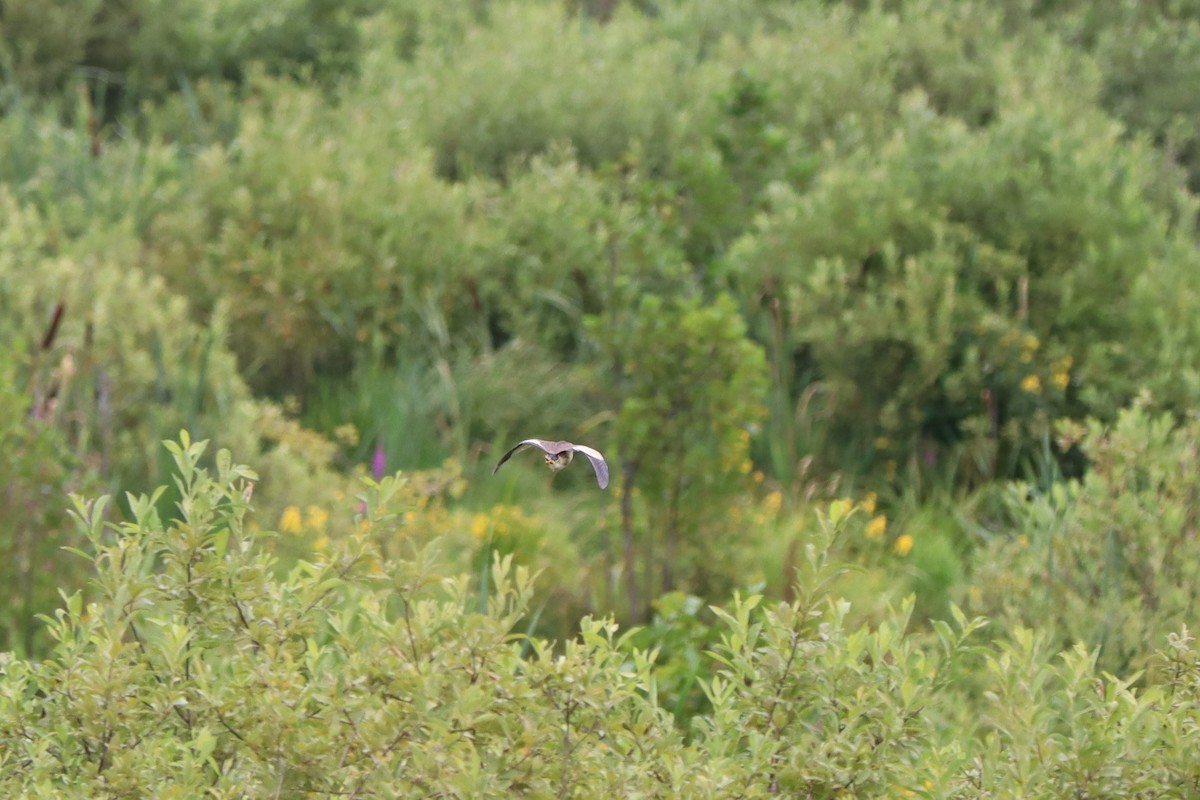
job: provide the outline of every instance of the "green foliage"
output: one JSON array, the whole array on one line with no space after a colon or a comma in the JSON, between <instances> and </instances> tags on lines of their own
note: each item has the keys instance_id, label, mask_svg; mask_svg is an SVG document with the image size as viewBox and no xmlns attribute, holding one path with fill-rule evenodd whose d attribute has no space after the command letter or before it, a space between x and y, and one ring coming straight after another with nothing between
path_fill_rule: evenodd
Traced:
<instances>
[{"instance_id":1,"label":"green foliage","mask_svg":"<svg viewBox=\"0 0 1200 800\"><path fill-rule=\"evenodd\" d=\"M828 593L841 568L828 551L847 520L844 507L822 518L798 566L794 601L774 603L754 594L712 611L719 623L707 634L698 620L683 640L661 640L681 653L713 640L700 683L712 709L695 716L686 740L660 701L655 635L640 650L609 621L583 619L577 635L559 644L517 633L532 594L532 576L510 556L492 560L485 603L469 579L443 573L434 543L414 544L403 558L382 559L376 541L404 523L403 480L367 481L358 530L322 555L282 572L247 522L255 473L223 451L205 468L205 446L185 436L169 444L180 501L171 513L159 513L155 494L131 497L128 522L105 523L106 500L74 500L76 523L94 552L95 601L73 593L45 624L55 648L46 660L0 659L0 790L7 796L154 794L165 797L352 794L570 797L601 791L623 795L763 798L785 793L815 796L1059 797L1065 794L1130 796L1168 788L1186 795L1200 786L1194 758L1200 710L1200 659L1188 633L1170 634L1146 689L1096 670L1093 656L1080 649L1058 656L1043 638L1021 628L997 644L971 643L981 619L937 623L928 637L907 630L911 599L874 628L848 624L849 604Z\"/></svg>"},{"instance_id":2,"label":"green foliage","mask_svg":"<svg viewBox=\"0 0 1200 800\"><path fill-rule=\"evenodd\" d=\"M768 792L830 798L849 791L859 796L882 796L929 787L915 780L914 765L928 776L940 765L953 765L956 760L951 747L939 748L936 734L938 709L933 707L954 665L969 652L964 640L979 623L975 621L957 633L947 626L939 632L942 653L925 653L903 634L911 604L901 611L897 620L872 631L844 628L845 604L822 609L818 593L765 610L757 622L750 617L761 598L738 601L731 610L718 612L729 627L712 656L724 666L707 687L713 714L698 721L711 757L731 760L731 780L752 780Z\"/></svg>"},{"instance_id":3,"label":"green foliage","mask_svg":"<svg viewBox=\"0 0 1200 800\"><path fill-rule=\"evenodd\" d=\"M136 260L135 239L112 232L105 241L96 233L85 240L93 252L84 256L82 243L58 241L58 226L29 207L20 205L9 192L0 192L0 308L5 309L0 325L7 337L27 337L44 329L55 304L65 309L55 349L43 357L63 364L57 399L58 414L70 421L73 441L81 450L98 453L106 475L142 483L156 475L157 439L166 428L216 429L217 418L229 443L249 448L254 440L255 405L221 344L224 326L219 318L206 330L189 322L185 299L166 290L160 281L147 281L127 264Z\"/></svg>"},{"instance_id":4,"label":"green foliage","mask_svg":"<svg viewBox=\"0 0 1200 800\"><path fill-rule=\"evenodd\" d=\"M181 82L203 77L240 78L248 62L262 62L274 72L291 73L311 71L345 72L357 65L358 20L374 3L367 0L348 3L323 0L290 0L267 7L248 0L190 0L168 3L157 0L132 0L120 3L14 0L6 3L0 26L0 55L21 87L38 93L62 88L73 75L95 81L102 93L116 88L133 94L134 99L165 92Z\"/></svg>"},{"instance_id":5,"label":"green foliage","mask_svg":"<svg viewBox=\"0 0 1200 800\"><path fill-rule=\"evenodd\" d=\"M1192 190L1200 186L1200 144L1193 122L1197 109L1194 94L1187 90L1197 79L1197 49L1200 45L1200 6L1191 1L1158 3L1123 2L1100 4L1072 1L1041 4L1021 3L1009 13L1013 25L1027 27L1032 23L1048 28L1092 57L1103 74L1102 103L1133 132L1149 135L1186 173Z\"/></svg>"},{"instance_id":6,"label":"green foliage","mask_svg":"<svg viewBox=\"0 0 1200 800\"><path fill-rule=\"evenodd\" d=\"M1111 427L1093 421L1079 443L1092 465L1083 481L1055 485L1049 492L1039 492L1021 483L1013 487L1008 506L1014 519L1010 535L998 537L977 555L975 579L980 609L1006 624L1039 625L1053 632L1057 643L1099 648L1101 666L1119 675L1142 667L1155 642L1195 617L1200 558L1195 552L1196 466L1194 456L1200 437L1195 421L1176 426L1171 419L1136 407L1123 413Z\"/></svg>"},{"instance_id":7,"label":"green foliage","mask_svg":"<svg viewBox=\"0 0 1200 800\"><path fill-rule=\"evenodd\" d=\"M519 345L542 347L562 361L572 361L582 353L582 317L608 307L610 290L606 276L610 273L608 233L620 213L620 201L614 197L612 187L598 176L582 168L571 153L559 152L531 159L520 171L515 170L508 183L495 189L487 205L487 221L491 239L487 261L477 276L481 304L488 311L493 343L500 345L513 341Z\"/></svg>"},{"instance_id":8,"label":"green foliage","mask_svg":"<svg viewBox=\"0 0 1200 800\"><path fill-rule=\"evenodd\" d=\"M758 400L765 390L766 370L761 349L747 339L733 299L722 293L709 304L699 297L667 298L646 292L626 310L588 320L588 328L614 369L615 441L619 459L626 585L630 614L641 614L635 588L634 539L641 539L641 568L647 576L661 570L660 589L670 591L679 578L691 586L709 548L721 545L713 538L722 528L706 524L725 498L747 484L751 466L748 449L751 428L761 419L763 410ZM650 523L645 533L635 536L632 504L635 491L645 494ZM661 555L652 557L653 530L660 531Z\"/></svg>"},{"instance_id":9,"label":"green foliage","mask_svg":"<svg viewBox=\"0 0 1200 800\"><path fill-rule=\"evenodd\" d=\"M950 603L960 587L964 569L961 551L964 547L963 536L941 520L931 515L908 520L905 528L912 541L911 550L907 555L912 568L910 585L918 600L916 611L919 619L943 619L948 615Z\"/></svg>"},{"instance_id":10,"label":"green foliage","mask_svg":"<svg viewBox=\"0 0 1200 800\"><path fill-rule=\"evenodd\" d=\"M465 280L474 256L469 238L461 236L467 189L446 185L432 174L428 156L401 127L385 121L393 110L376 99L350 108L331 109L319 93L264 79L260 104L244 109L236 140L227 147L213 146L195 156L186 202L166 208L155 220L148 237L147 268L192 295L194 312L209 316L224 302L224 314L237 331L271 331L273 336L235 336L230 342L252 384L274 394L299 393L316 372L344 374L367 344L384 354L404 341L406 354L428 348L447 350L451 331L461 340L477 319Z\"/></svg>"},{"instance_id":11,"label":"green foliage","mask_svg":"<svg viewBox=\"0 0 1200 800\"><path fill-rule=\"evenodd\" d=\"M69 231L61 216L18 202L6 188L0 188L0 335L8 342L26 341L46 330L53 309L61 304L63 318L50 348L37 356L42 373L33 376L43 395L29 398L29 408L43 402L52 394L56 432L46 432L45 445L58 441L64 448L50 464L83 463L109 488L136 490L165 479L167 466L157 439L169 429L209 432L221 442L259 455L266 483L259 495L260 506L277 515L285 492L307 492L309 502L324 503L339 490L340 479L330 471L334 450L324 438L303 430L278 407L252 397L227 346L225 317L217 314L204 326L192 321L185 296L171 292L160 279L150 279L129 264L138 263L138 244L127 223L110 229L101 219ZM49 542L58 539L58 523L36 524L39 515L52 522L62 507L60 494L41 496L37 510L21 522ZM72 575L71 557L59 554L49 560L48 573Z\"/></svg>"},{"instance_id":12,"label":"green foliage","mask_svg":"<svg viewBox=\"0 0 1200 800\"><path fill-rule=\"evenodd\" d=\"M778 187L768 215L737 246L734 257L746 268L738 280L769 298L765 319L779 379L796 390L818 380L822 399L813 411L830 424L836 462L864 468L874 456L902 461L927 445L964 443L986 476L1012 474L1037 447L1059 415L1111 414L1145 384L1172 396L1172 405L1189 403L1194 381L1165 383L1157 328L1167 326L1166 289L1191 271L1195 249L1180 247L1171 222L1185 206L1157 206L1149 195L1160 173L1158 159L1135 149L1121 150L1119 169L1112 166L1118 132L1104 117L1079 113L1057 91L1005 98L991 127L975 132L955 120L934 115L922 94L910 97L889 143L862 149L823 169L808 192ZM1120 317L1108 311L1133 296ZM1061 121L1053 136L1044 128L1053 118ZM786 432L787 408L776 411Z\"/></svg>"},{"instance_id":13,"label":"green foliage","mask_svg":"<svg viewBox=\"0 0 1200 800\"><path fill-rule=\"evenodd\" d=\"M652 163L665 163L680 109L704 102L704 72L689 70L692 61L676 44L654 34L646 20L638 15L622 15L602 28L585 19L565 18L558 3L503 3L490 10L490 25L471 28L459 46L419 49L411 79L416 124L425 139L436 148L438 170L443 175L503 174L513 159L545 152L556 142L571 142L583 163L595 166L621 158L632 150L644 153Z\"/></svg>"},{"instance_id":14,"label":"green foliage","mask_svg":"<svg viewBox=\"0 0 1200 800\"><path fill-rule=\"evenodd\" d=\"M669 749L675 738L667 718L642 696L652 684L647 657L618 649L611 624L584 621L579 638L557 654L535 640L528 660L511 634L530 597L529 573L498 557L491 566L494 588L484 611L477 611L466 580L442 578L434 569L431 547L383 570L371 541L397 518L388 503L399 487L392 478L370 486L364 529L318 562L300 564L281 579L245 525L247 487L257 476L220 452L213 471L198 466L205 447L184 437L172 450L181 497L178 516L160 517L152 497L134 498L132 521L112 528L102 523L104 502L77 502L76 512L96 551L98 601L85 607L77 594L46 624L58 644L53 658L41 664L8 664L3 675L3 731L14 747L3 754L5 793L57 783L85 796L95 791L154 792L168 796L242 796L246 793L413 792L451 786L460 797L519 791L564 795L578 786L653 787L666 777L639 769L637 755L646 744Z\"/></svg>"},{"instance_id":15,"label":"green foliage","mask_svg":"<svg viewBox=\"0 0 1200 800\"><path fill-rule=\"evenodd\" d=\"M108 137L100 95L57 97L46 116L14 93L2 130L15 155L3 168L21 202L31 201L73 237L99 223L140 241L137 263L187 297L194 318L223 320L245 376L260 392L308 400L314 381L381 370L449 369L457 381L511 342L533 348L541 373L599 366L579 331L582 316L622 310L627 298L605 282L635 263L638 280L667 295L732 288L752 336L770 350L773 381L768 455L774 476L795 485L805 454L818 455L817 468L888 472L918 453L962 461L966 483L1020 473L1041 451L1055 418L1093 414L1107 420L1145 384L1165 407L1184 408L1200 391L1194 363L1200 331L1189 311L1193 206L1164 154L1128 137L1102 110L1115 74L1098 43L1132 19L1140 36L1167 36L1159 17L1126 7L1079 22L1065 3L1054 25L1016 25L1015 15L1052 17L1047 9L924 0L853 7L745 2L739 12L701 2L622 10L607 24L545 4L515 2L442 11L423 1L339 7L300 1L270 12L225 0L215 8L180 7L178 32L164 34L165 11L146 2L86 10L77 23L47 24L45 36L104 51L123 14L140 21L139 33L116 72L188 77L178 93L155 90L156 103L120 110L127 137ZM360 66L357 76L321 88L304 81L305 65L342 59ZM509 430L470 418L454 449ZM1094 60L1046 32L1084 26ZM488 407L482 392L512 379L499 374L456 400L460 409ZM29 31L12 38L14 48L41 53ZM148 42L192 67L165 67ZM1146 123L1162 142L1167 116ZM587 398L574 397L564 406L587 414ZM248 66L248 51L262 51L263 68Z\"/></svg>"},{"instance_id":16,"label":"green foliage","mask_svg":"<svg viewBox=\"0 0 1200 800\"><path fill-rule=\"evenodd\" d=\"M438 3L434 0L11 2L0 20L0 584L12 587L1 610L0 723L0 795L291 795L976 797L1197 796L1198 657L1185 627L1195 614L1195 407L1200 400L1195 113L1197 3L702 0ZM552 478L532 463L483 481L495 449L532 434L596 443L613 462L614 490L598 493L585 467ZM61 493L107 485L119 501L76 505L84 525L67 525ZM263 479L192 443L201 434L254 460ZM954 602L994 619L985 640ZM64 310L58 336L36 346L54 310ZM618 635L611 611L648 626ZM157 440L182 427L186 438L163 452ZM365 498L348 497L371 461ZM34 625L61 591L64 609Z\"/></svg>"},{"instance_id":17,"label":"green foliage","mask_svg":"<svg viewBox=\"0 0 1200 800\"><path fill-rule=\"evenodd\" d=\"M993 703L982 718L986 733L980 763L985 768L968 770L969 796L1057 797L1068 796L1133 796L1158 793L1167 787L1188 797L1198 789L1196 768L1178 747L1194 741L1194 730L1179 738L1175 708L1184 721L1193 719L1196 692L1191 678L1140 692L1130 682L1096 670L1095 657L1080 646L1053 659L1044 639L1028 629L1017 629L1012 640L985 659L991 686L985 696ZM1185 632L1170 635L1168 648L1158 656L1181 676L1196 664L1192 638ZM1139 743L1155 742L1149 750Z\"/></svg>"},{"instance_id":18,"label":"green foliage","mask_svg":"<svg viewBox=\"0 0 1200 800\"><path fill-rule=\"evenodd\" d=\"M705 692L705 682L712 679L716 664L706 653L719 642L720 629L713 625L715 617L698 596L676 591L662 595L653 602L654 612L650 621L643 627L635 629L626 640L626 644L656 653L655 664L656 696L662 707L671 711L677 724L685 725L692 719L709 712L710 706Z\"/></svg>"},{"instance_id":19,"label":"green foliage","mask_svg":"<svg viewBox=\"0 0 1200 800\"><path fill-rule=\"evenodd\" d=\"M68 358L58 365L45 362L46 347L32 355L21 343L10 340L10 347L0 353L0 482L0 582L8 588L0 612L0 651L14 651L30 658L44 652L48 643L43 629L34 619L35 614L51 609L59 602L59 591L72 592L82 587L85 577L83 559L63 555L62 548L82 546L83 540L73 531L64 508L46 498L60 498L73 491L93 491L97 483L95 467L82 462L69 439L70 418L59 405L56 395L68 387L73 369Z\"/></svg>"}]
</instances>

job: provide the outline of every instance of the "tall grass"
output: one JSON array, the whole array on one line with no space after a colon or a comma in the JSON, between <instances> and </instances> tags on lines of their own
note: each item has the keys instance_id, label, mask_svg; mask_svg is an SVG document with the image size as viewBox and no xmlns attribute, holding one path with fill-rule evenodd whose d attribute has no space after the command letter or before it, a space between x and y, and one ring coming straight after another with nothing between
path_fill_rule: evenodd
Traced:
<instances>
[{"instance_id":1,"label":"tall grass","mask_svg":"<svg viewBox=\"0 0 1200 800\"><path fill-rule=\"evenodd\" d=\"M330 378L317 377L301 418L305 425L343 441L345 457L352 463L369 463L374 459L377 448L383 451L388 471L430 468L440 465L450 454L462 455L457 450L445 399L448 393L435 368L427 364L409 362L396 366L388 366L376 361L367 361L358 366L348 377ZM338 433L347 425L353 426L355 436Z\"/></svg>"}]
</instances>

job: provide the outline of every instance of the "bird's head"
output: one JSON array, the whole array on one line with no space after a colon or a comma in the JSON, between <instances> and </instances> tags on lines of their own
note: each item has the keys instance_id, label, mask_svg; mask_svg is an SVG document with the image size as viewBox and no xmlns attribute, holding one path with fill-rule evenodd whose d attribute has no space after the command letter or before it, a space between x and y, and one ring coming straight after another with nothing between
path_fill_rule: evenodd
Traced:
<instances>
[{"instance_id":1,"label":"bird's head","mask_svg":"<svg viewBox=\"0 0 1200 800\"><path fill-rule=\"evenodd\" d=\"M567 466L571 462L573 455L572 451L568 450L560 453L545 453L545 461L548 467L554 472L560 471Z\"/></svg>"}]
</instances>

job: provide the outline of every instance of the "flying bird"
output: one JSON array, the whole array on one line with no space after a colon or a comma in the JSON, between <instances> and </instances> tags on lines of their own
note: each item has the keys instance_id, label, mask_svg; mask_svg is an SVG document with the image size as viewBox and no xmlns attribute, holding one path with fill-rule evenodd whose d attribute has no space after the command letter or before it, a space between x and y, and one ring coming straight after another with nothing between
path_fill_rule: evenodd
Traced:
<instances>
[{"instance_id":1,"label":"flying bird","mask_svg":"<svg viewBox=\"0 0 1200 800\"><path fill-rule=\"evenodd\" d=\"M502 456L493 470L493 475L515 453L527 447L536 447L543 451L546 464L554 472L558 472L570 464L576 451L588 459L594 470L599 487L603 489L607 487L609 480L608 466L602 454L593 448L564 441L552 441L532 438L523 440L513 447Z\"/></svg>"}]
</instances>

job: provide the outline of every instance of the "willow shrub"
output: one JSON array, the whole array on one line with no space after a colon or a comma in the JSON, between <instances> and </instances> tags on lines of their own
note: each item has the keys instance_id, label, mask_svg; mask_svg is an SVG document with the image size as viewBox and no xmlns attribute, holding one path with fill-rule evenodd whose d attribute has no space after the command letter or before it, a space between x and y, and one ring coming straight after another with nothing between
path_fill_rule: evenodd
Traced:
<instances>
[{"instance_id":1,"label":"willow shrub","mask_svg":"<svg viewBox=\"0 0 1200 800\"><path fill-rule=\"evenodd\" d=\"M817 402L806 407L831 425L827 454L860 467L923 453L930 459L943 457L934 447L967 442L972 466L986 476L1012 474L1050 438L1050 421L1061 416L1113 418L1121 404L1147 385L1168 407L1184 407L1196 397L1195 371L1183 367L1181 380L1164 380L1198 345L1193 326L1180 307L1197 260L1186 221L1190 203L1179 191L1170 203L1157 201L1162 159L1145 149L1122 144L1119 129L1103 115L1064 101L1055 90L1005 94L993 123L978 131L936 112L923 92L909 96L889 141L829 161L806 190L776 186L768 211L732 251L736 283L767 296L755 328L770 341L776 370L796 398L810 382L819 387ZM793 412L786 408L776 412L786 421Z\"/></svg>"},{"instance_id":2,"label":"willow shrub","mask_svg":"<svg viewBox=\"0 0 1200 800\"><path fill-rule=\"evenodd\" d=\"M638 796L766 798L783 792L812 796L1055 797L1064 793L1130 795L1153 787L1189 794L1200 779L1194 759L1200 713L1200 660L1187 633L1173 635L1158 661L1158 683L1145 691L1096 670L1092 656L1080 649L1060 657L1026 629L993 646L970 643L982 620L938 623L930 638L905 631L910 603L872 629L846 624L847 604L830 599L827 581L840 570L826 553L848 509L838 506L807 544L793 602L769 604L752 595L714 612L721 621L712 677L703 681L712 712L696 717L686 740L657 700L655 652L624 647L613 622L583 619L577 636L557 643L515 634L533 591L530 572L509 558L494 559L484 605L468 578L448 576L437 563L435 542L415 540L407 556L381 560L375 538L403 523L394 477L367 484L359 532L282 575L247 522L255 473L220 451L210 467L201 467L205 443L169 443L181 502L169 515L156 510L156 493L131 498L128 522L105 524L106 500L73 500L79 529L93 551L95 601L66 593L63 607L43 621L56 646L45 661L0 658L0 783L5 795L87 796L152 792L161 797L334 794L567 797L601 791Z\"/></svg>"},{"instance_id":3,"label":"willow shrub","mask_svg":"<svg viewBox=\"0 0 1200 800\"><path fill-rule=\"evenodd\" d=\"M223 445L258 454L266 483L258 498L262 507L276 514L283 506L279 490L304 491L311 502L326 503L343 480L332 475L333 446L321 437L301 429L281 408L253 397L231 354L225 316L218 314L204 326L192 319L185 297L135 267L140 253L131 218L112 224L86 224L81 213L78 228L65 224L64 214L40 211L32 204L19 202L7 188L0 190L0 337L12 344L14 384L6 389L27 395L19 413L4 428L18 431L25 425L24 415L46 407L40 423L53 428L45 442L58 442L64 449L59 464L82 464L113 490L142 489L166 480L169 467L157 442L165 431L182 429L215 435ZM38 569L70 573L61 552L49 552ZM44 349L36 349L49 329L56 307L62 311L56 334ZM37 536L54 539L58 525L48 525ZM45 503L44 491L36 490L40 506ZM30 525L36 516L27 514L23 524Z\"/></svg>"},{"instance_id":4,"label":"willow shrub","mask_svg":"<svg viewBox=\"0 0 1200 800\"><path fill-rule=\"evenodd\" d=\"M1194 420L1181 424L1135 405L1109 426L1092 420L1085 433L1075 425L1067 428L1090 462L1090 470L1080 481L1056 486L1045 492L1020 483L1010 492L1007 507L1013 521L1005 535L997 536L977 554L974 584L975 607L1005 625L1040 625L1053 632L1054 641L1065 646L1075 643L1099 649L1101 665L1117 674L1144 667L1154 648L1168 632L1195 621L1199 609L1195 586L1200 582L1200 558L1195 551L1196 451L1200 443L1200 428Z\"/></svg>"},{"instance_id":5,"label":"willow shrub","mask_svg":"<svg viewBox=\"0 0 1200 800\"><path fill-rule=\"evenodd\" d=\"M265 392L300 394L315 372L344 373L354 364L354 354L376 345L379 351L446 351L452 334L460 344L479 339L479 310L467 281L478 256L465 215L472 187L448 185L434 175L429 152L416 143L398 118L401 93L332 107L319 91L263 77L255 86L259 99L243 108L233 142L208 146L193 156L182 202L167 204L149 227L144 265L180 291L187 287L194 313L208 317L223 303L231 329L243 334L230 341L248 381ZM271 336L248 335L252 331L271 331Z\"/></svg>"},{"instance_id":6,"label":"willow shrub","mask_svg":"<svg viewBox=\"0 0 1200 800\"><path fill-rule=\"evenodd\" d=\"M278 73L341 74L356 67L360 35L358 19L369 10L369 3L290 0L268 9L247 0L163 4L154 0L134 0L114 6L98 0L77 3L55 0L44 3L15 0L6 4L4 18L0 22L0 57L23 92L52 94L81 79L96 84L98 99L124 92L135 101L164 94L200 77L241 79L249 63L257 62Z\"/></svg>"},{"instance_id":7,"label":"willow shrub","mask_svg":"<svg viewBox=\"0 0 1200 800\"><path fill-rule=\"evenodd\" d=\"M656 30L653 21L637 13L623 13L606 25L565 14L559 4L504 3L491 8L488 24L471 27L458 46L420 48L414 53L413 68L403 73L414 104L413 122L424 140L436 150L439 173L456 178L477 174L502 176L514 160L546 152L556 143L571 142L583 163L595 168L639 151L652 163L665 164L686 109L705 104L708 72L696 68L695 55Z\"/></svg>"}]
</instances>

